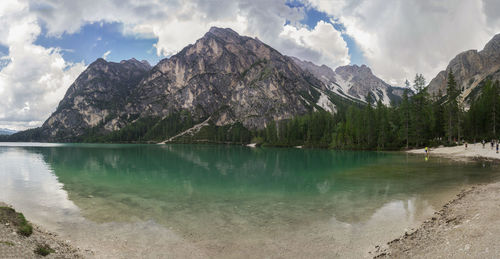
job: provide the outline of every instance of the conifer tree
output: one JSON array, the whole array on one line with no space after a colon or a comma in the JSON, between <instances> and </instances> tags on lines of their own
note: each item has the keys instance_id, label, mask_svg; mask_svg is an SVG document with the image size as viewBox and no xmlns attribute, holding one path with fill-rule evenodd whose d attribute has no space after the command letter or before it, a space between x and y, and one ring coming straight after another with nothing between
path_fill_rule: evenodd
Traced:
<instances>
[{"instance_id":1,"label":"conifer tree","mask_svg":"<svg viewBox=\"0 0 500 259\"><path fill-rule=\"evenodd\" d=\"M455 82L454 76L451 69L448 74L447 90L446 109L446 133L448 137L448 142L451 143L452 139L455 134L459 135L459 127L458 127L460 112L459 114L458 100L457 100L460 93L457 87L456 80Z\"/></svg>"}]
</instances>

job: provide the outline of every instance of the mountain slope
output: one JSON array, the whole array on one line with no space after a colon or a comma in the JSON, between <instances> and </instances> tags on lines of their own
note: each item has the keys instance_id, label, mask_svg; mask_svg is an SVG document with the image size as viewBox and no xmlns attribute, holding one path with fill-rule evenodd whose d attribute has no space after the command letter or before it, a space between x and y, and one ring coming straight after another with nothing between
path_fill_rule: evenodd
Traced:
<instances>
[{"instance_id":1,"label":"mountain slope","mask_svg":"<svg viewBox=\"0 0 500 259\"><path fill-rule=\"evenodd\" d=\"M252 129L262 129L269 121L287 119L299 114L303 114L312 109L319 98L320 94L317 89L321 89L323 85L320 81L307 75L289 58L282 55L277 51L256 39L241 36L232 30L212 27L208 33L194 44L188 46L172 57L159 62L136 88L134 94L139 98L133 110L143 116L157 116L164 117L182 110L189 111L198 121L211 115L214 122L218 126L240 122L246 127Z\"/></svg>"},{"instance_id":2,"label":"mountain slope","mask_svg":"<svg viewBox=\"0 0 500 259\"><path fill-rule=\"evenodd\" d=\"M369 94L375 103L380 99L384 104L389 105L400 101L404 89L397 87L393 87L374 75L373 74L370 68L364 65L360 66L354 65L342 66L335 69L335 71L325 65L318 66L311 62L307 61L303 61L297 58L292 57L295 63L305 70L308 71L323 82L327 86L329 90L345 98L363 102L366 102L366 98Z\"/></svg>"},{"instance_id":3,"label":"mountain slope","mask_svg":"<svg viewBox=\"0 0 500 259\"><path fill-rule=\"evenodd\" d=\"M484 49L478 52L477 50L469 50L461 53L451 60L446 69L438 73L438 75L429 82L428 89L429 93L434 94L443 93L441 94L446 94L446 88L448 73L451 69L453 73L458 86L462 91L462 98L465 100L471 97L477 87L481 85L486 79L499 80L500 78L500 34L496 34L485 46Z\"/></svg>"},{"instance_id":4,"label":"mountain slope","mask_svg":"<svg viewBox=\"0 0 500 259\"><path fill-rule=\"evenodd\" d=\"M262 129L270 122L287 119L315 110L335 111L335 106L330 99L331 94L322 82L303 70L290 59L257 39L241 36L232 30L214 27L194 44L189 45L174 56L162 60L152 68L147 64L133 59L116 63L99 59L92 63L76 80L70 87L57 109L45 122L42 127L19 133L14 136L15 140L60 141L99 141L99 136L111 136L106 141L166 140L186 130L194 126L203 122L202 126L221 127L228 131L236 129Z\"/></svg>"},{"instance_id":5,"label":"mountain slope","mask_svg":"<svg viewBox=\"0 0 500 259\"><path fill-rule=\"evenodd\" d=\"M55 112L47 119L41 128L41 137L50 140L63 140L84 134L86 130L99 124L105 122L103 128L110 131L120 129L123 125L119 120L112 120L106 121L106 118L113 117L117 114L121 113L123 108L129 101L131 92L150 68L148 62L140 62L134 59L123 61L119 63L108 62L100 58L88 66L69 88L66 93Z\"/></svg>"}]
</instances>

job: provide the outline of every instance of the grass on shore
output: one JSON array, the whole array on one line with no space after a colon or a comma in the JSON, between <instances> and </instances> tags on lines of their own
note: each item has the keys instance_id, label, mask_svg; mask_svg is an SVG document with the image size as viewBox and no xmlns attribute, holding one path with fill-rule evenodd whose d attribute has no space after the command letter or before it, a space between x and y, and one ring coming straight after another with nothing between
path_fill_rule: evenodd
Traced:
<instances>
[{"instance_id":1,"label":"grass on shore","mask_svg":"<svg viewBox=\"0 0 500 259\"><path fill-rule=\"evenodd\" d=\"M42 256L46 256L50 254L55 252L56 251L49 246L50 245L45 244L41 245L40 243L34 251L37 254Z\"/></svg>"},{"instance_id":2,"label":"grass on shore","mask_svg":"<svg viewBox=\"0 0 500 259\"><path fill-rule=\"evenodd\" d=\"M31 235L33 231L33 227L32 226L26 219L22 213L20 213L16 212L13 208L7 207L0 207L0 223L5 224L12 224L12 225L17 227L17 230L18 234L22 235L27 237Z\"/></svg>"},{"instance_id":3,"label":"grass on shore","mask_svg":"<svg viewBox=\"0 0 500 259\"><path fill-rule=\"evenodd\" d=\"M0 244L3 244L9 246L14 246L14 243L13 243L9 241L0 241Z\"/></svg>"}]
</instances>

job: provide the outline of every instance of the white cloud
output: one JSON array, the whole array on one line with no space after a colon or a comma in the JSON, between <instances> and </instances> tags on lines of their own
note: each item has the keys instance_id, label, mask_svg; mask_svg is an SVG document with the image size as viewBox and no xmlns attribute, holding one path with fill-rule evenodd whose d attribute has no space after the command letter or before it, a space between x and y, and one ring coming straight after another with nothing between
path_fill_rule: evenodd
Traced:
<instances>
[{"instance_id":1,"label":"white cloud","mask_svg":"<svg viewBox=\"0 0 500 259\"><path fill-rule=\"evenodd\" d=\"M334 2L323 0L309 0L311 5L336 17L345 26L347 34L353 38L360 47L368 64L377 75L381 76L384 80L402 85L405 78L413 79L416 72L423 73L429 82L439 71L444 69L450 60L460 52L470 49L482 49L486 42L499 32L499 16L496 10L500 10L500 2L493 0L488 0L484 2L480 0L446 0L442 1L424 0L360 0L356 1L338 0Z\"/></svg>"},{"instance_id":2,"label":"white cloud","mask_svg":"<svg viewBox=\"0 0 500 259\"><path fill-rule=\"evenodd\" d=\"M41 31L36 16L30 13L27 5L21 1L8 0L0 2L0 44L7 46L9 50L8 55L1 58L10 60L0 71L0 100L0 125L16 129L23 129L28 127L39 126L50 114L61 99L69 86L85 67L82 63L69 63L64 60L58 48L46 48L34 44L35 40Z\"/></svg>"},{"instance_id":3,"label":"white cloud","mask_svg":"<svg viewBox=\"0 0 500 259\"><path fill-rule=\"evenodd\" d=\"M281 38L290 40L300 48L291 49L287 51L290 55L302 57L308 60L312 60L319 64L325 64L335 69L337 66L346 65L350 63L347 45L343 39L340 32L335 29L332 24L320 20L312 30L308 29L304 27L298 28L288 25L286 25L280 35ZM311 52L309 54L303 52Z\"/></svg>"},{"instance_id":4,"label":"white cloud","mask_svg":"<svg viewBox=\"0 0 500 259\"><path fill-rule=\"evenodd\" d=\"M105 52L102 56L102 58L106 60L108 55L112 52L109 50Z\"/></svg>"},{"instance_id":5,"label":"white cloud","mask_svg":"<svg viewBox=\"0 0 500 259\"><path fill-rule=\"evenodd\" d=\"M301 28L298 22L304 17L304 8L292 8L286 5L286 0L271 1L263 0L212 0L172 1L160 2L151 0L147 1L132 0L120 1L100 1L97 5L93 0L71 1L63 1L44 0L31 2L31 8L47 26L49 35L58 35L76 32L84 23L107 22L118 22L123 24L123 33L128 35L157 38L156 49L158 55L168 56L176 53L187 45L193 43L205 34L211 26L229 27L241 34L257 37L285 54L292 55L319 63L332 64L344 64L348 59L346 45L341 36L331 25L321 22L312 30ZM307 43L297 41L290 35L299 36ZM325 55L336 59L330 61ZM283 26L288 21L289 25Z\"/></svg>"}]
</instances>

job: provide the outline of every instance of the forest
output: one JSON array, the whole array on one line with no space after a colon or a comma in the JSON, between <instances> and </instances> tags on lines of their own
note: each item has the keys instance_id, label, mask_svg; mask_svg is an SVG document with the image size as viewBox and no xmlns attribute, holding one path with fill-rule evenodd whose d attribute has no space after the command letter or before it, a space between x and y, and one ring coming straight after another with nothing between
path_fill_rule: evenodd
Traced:
<instances>
[{"instance_id":1,"label":"forest","mask_svg":"<svg viewBox=\"0 0 500 259\"><path fill-rule=\"evenodd\" d=\"M480 90L468 101L470 106L466 107L461 99L461 91L458 87L453 74L449 71L446 94L439 93L431 96L427 91L425 79L420 73L416 75L412 85L414 93L406 90L400 103L388 107L379 102L372 105L359 105L353 104L337 106L337 112L333 115L323 111L318 111L286 121L277 122L268 126L264 130L254 133L253 142L276 146L295 146L318 147L342 149L385 150L395 150L427 146L455 145L464 141L473 142L498 138L497 129L500 125L499 117L500 111L500 91L498 81L494 82L487 80L479 86ZM406 86L409 90L410 84L407 79ZM369 96L366 102L371 103Z\"/></svg>"}]
</instances>

